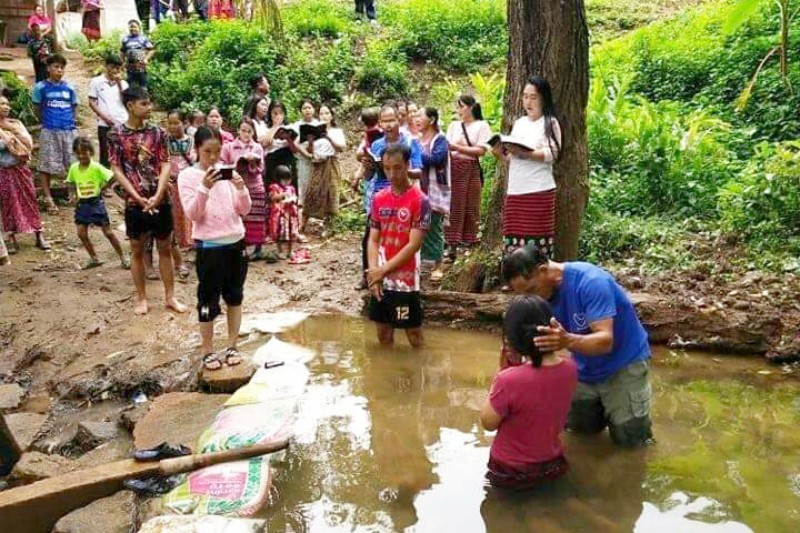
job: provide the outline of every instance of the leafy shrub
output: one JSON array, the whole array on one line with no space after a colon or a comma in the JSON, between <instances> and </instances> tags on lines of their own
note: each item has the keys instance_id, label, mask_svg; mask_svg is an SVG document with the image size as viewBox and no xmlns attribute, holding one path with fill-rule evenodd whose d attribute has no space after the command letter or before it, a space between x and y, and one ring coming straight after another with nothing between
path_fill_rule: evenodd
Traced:
<instances>
[{"instance_id":1,"label":"leafy shrub","mask_svg":"<svg viewBox=\"0 0 800 533\"><path fill-rule=\"evenodd\" d=\"M10 101L11 109L11 116L23 122L27 126L38 124L39 120L35 113L34 106L31 100L30 90L24 81L17 77L14 72L6 71L0 71L0 87L4 87L10 89L11 93Z\"/></svg>"},{"instance_id":2,"label":"leafy shrub","mask_svg":"<svg viewBox=\"0 0 800 533\"><path fill-rule=\"evenodd\" d=\"M208 110L211 106L217 106L230 124L237 121L241 115L243 105L250 91L249 79L258 72L274 72L277 65L285 59L276 41L256 27L241 21L218 21L205 26L205 38L190 50L187 58L179 51L173 55L168 46L164 57L171 57L172 62L154 61L150 68L153 93L158 104L164 109L175 108ZM285 80L278 79L272 80L279 94ZM176 40L175 33L168 33L167 44ZM156 47L160 46L159 36L161 32L156 32Z\"/></svg>"},{"instance_id":3,"label":"leafy shrub","mask_svg":"<svg viewBox=\"0 0 800 533\"><path fill-rule=\"evenodd\" d=\"M367 43L366 51L360 65L356 69L355 79L358 89L367 93L371 93L376 101L400 96L405 94L408 89L408 78L403 55L393 42L388 40L373 40Z\"/></svg>"},{"instance_id":4,"label":"leafy shrub","mask_svg":"<svg viewBox=\"0 0 800 533\"><path fill-rule=\"evenodd\" d=\"M288 51L288 56L285 62L281 64L276 74L276 86L281 90L277 93L284 102L293 106L304 98L309 97L321 103L339 103L348 90L348 84L355 71L353 58L349 42L339 41L330 43L320 50L317 42L295 44Z\"/></svg>"},{"instance_id":5,"label":"leafy shrub","mask_svg":"<svg viewBox=\"0 0 800 533\"><path fill-rule=\"evenodd\" d=\"M91 61L102 62L110 55L115 54L120 55L122 32L121 30L117 30L97 41L90 42L84 38L84 39L78 47L85 58Z\"/></svg>"},{"instance_id":6,"label":"leafy shrub","mask_svg":"<svg viewBox=\"0 0 800 533\"><path fill-rule=\"evenodd\" d=\"M150 36L155 46L154 61L165 63L181 62L185 65L194 51L202 44L209 33L223 31L225 27L225 22L213 20L208 22L198 20L193 22L179 23L169 21L159 24L155 32Z\"/></svg>"},{"instance_id":7,"label":"leafy shrub","mask_svg":"<svg viewBox=\"0 0 800 533\"><path fill-rule=\"evenodd\" d=\"M588 114L590 163L593 179L598 185L594 198L611 212L640 215L669 215L711 217L715 214L717 190L737 171L738 162L727 146L734 138L729 125L700 111L687 111L674 102L651 103L640 97L630 95L624 86L607 85L601 80L595 79L590 98Z\"/></svg>"},{"instance_id":8,"label":"leafy shrub","mask_svg":"<svg viewBox=\"0 0 800 533\"><path fill-rule=\"evenodd\" d=\"M464 0L456 5L448 0L407 0L402 2L391 2L382 10L381 21L398 33L401 49L412 59L434 61L447 68L463 72L475 70L488 64L498 63L506 58L508 38L505 16L506 7L504 0Z\"/></svg>"},{"instance_id":9,"label":"leafy shrub","mask_svg":"<svg viewBox=\"0 0 800 533\"><path fill-rule=\"evenodd\" d=\"M290 4L283 8L281 13L285 29L287 33L303 37L321 37L338 38L353 33L354 29L350 11L343 3L330 0L307 0Z\"/></svg>"},{"instance_id":10,"label":"leafy shrub","mask_svg":"<svg viewBox=\"0 0 800 533\"><path fill-rule=\"evenodd\" d=\"M728 230L741 235L759 247L790 247L796 251L800 251L800 141L790 141L778 144L760 143L756 148L754 156L740 175L728 182L719 193L719 209L723 225Z\"/></svg>"}]
</instances>

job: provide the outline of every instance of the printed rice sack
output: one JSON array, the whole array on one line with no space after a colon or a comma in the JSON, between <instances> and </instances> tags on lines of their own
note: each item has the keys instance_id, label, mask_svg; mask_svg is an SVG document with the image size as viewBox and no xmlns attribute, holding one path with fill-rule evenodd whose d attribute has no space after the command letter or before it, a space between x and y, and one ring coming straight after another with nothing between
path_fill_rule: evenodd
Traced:
<instances>
[{"instance_id":1,"label":"printed rice sack","mask_svg":"<svg viewBox=\"0 0 800 533\"><path fill-rule=\"evenodd\" d=\"M234 406L222 410L211 425L199 438L198 447L201 453L223 451L248 447L260 444L276 443L280 441L291 437L296 414L297 404L296 399L275 400L267 404L258 404Z\"/></svg>"},{"instance_id":2,"label":"printed rice sack","mask_svg":"<svg viewBox=\"0 0 800 533\"><path fill-rule=\"evenodd\" d=\"M265 363L273 361L281 361L285 363L307 363L312 360L315 354L314 350L290 343L282 341L273 335L270 340L258 349L253 356L253 363L259 367L263 367Z\"/></svg>"},{"instance_id":3,"label":"printed rice sack","mask_svg":"<svg viewBox=\"0 0 800 533\"><path fill-rule=\"evenodd\" d=\"M305 365L292 364L268 369L260 368L251 379L250 383L238 389L224 405L228 407L261 403L270 403L276 400L293 400L298 401L305 389L310 373Z\"/></svg>"},{"instance_id":4,"label":"printed rice sack","mask_svg":"<svg viewBox=\"0 0 800 533\"><path fill-rule=\"evenodd\" d=\"M155 517L148 520L137 533L266 533L266 520L228 518L210 515L204 516L192 516L173 515Z\"/></svg>"},{"instance_id":5,"label":"printed rice sack","mask_svg":"<svg viewBox=\"0 0 800 533\"><path fill-rule=\"evenodd\" d=\"M188 475L186 481L164 496L162 503L167 508L181 514L212 515L251 516L265 505L269 496L270 479L269 456L262 456L249 459L216 465L198 470Z\"/></svg>"}]
</instances>

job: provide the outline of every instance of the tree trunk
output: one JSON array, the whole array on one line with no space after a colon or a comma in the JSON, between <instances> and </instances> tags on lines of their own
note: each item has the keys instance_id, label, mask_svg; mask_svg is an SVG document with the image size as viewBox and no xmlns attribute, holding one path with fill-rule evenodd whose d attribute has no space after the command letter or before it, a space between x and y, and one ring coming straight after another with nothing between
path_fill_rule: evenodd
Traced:
<instances>
[{"instance_id":1,"label":"tree trunk","mask_svg":"<svg viewBox=\"0 0 800 533\"><path fill-rule=\"evenodd\" d=\"M538 74L550 81L563 132L561 156L554 169L557 186L557 198L556 259L568 260L577 258L578 243L582 221L588 198L588 154L586 122L589 82L588 59L589 48L587 27L583 0L508 0L508 23L510 40L504 108L503 131L508 133L515 119L524 113L522 106L522 94L527 78ZM488 215L485 220L484 241L488 246L498 246L502 237L502 216L507 180L507 168L500 168L496 177Z\"/></svg>"}]
</instances>

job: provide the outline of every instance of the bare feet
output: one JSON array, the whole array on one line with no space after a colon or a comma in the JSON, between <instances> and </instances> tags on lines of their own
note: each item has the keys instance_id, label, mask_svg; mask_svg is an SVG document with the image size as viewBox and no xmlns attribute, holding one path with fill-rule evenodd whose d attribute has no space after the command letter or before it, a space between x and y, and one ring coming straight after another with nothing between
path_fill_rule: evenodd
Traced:
<instances>
[{"instance_id":1,"label":"bare feet","mask_svg":"<svg viewBox=\"0 0 800 533\"><path fill-rule=\"evenodd\" d=\"M148 313L149 309L148 301L145 299L139 300L139 301L134 309L134 313L137 315L144 315Z\"/></svg>"},{"instance_id":2,"label":"bare feet","mask_svg":"<svg viewBox=\"0 0 800 533\"><path fill-rule=\"evenodd\" d=\"M182 304L176 299L174 297L166 299L166 307L178 313L185 313L188 309L187 305Z\"/></svg>"}]
</instances>

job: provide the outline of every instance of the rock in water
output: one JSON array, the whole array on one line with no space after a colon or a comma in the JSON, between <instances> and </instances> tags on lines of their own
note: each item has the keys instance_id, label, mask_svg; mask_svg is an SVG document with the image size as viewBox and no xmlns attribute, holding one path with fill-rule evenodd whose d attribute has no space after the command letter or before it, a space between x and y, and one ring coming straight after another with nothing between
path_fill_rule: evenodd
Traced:
<instances>
[{"instance_id":1,"label":"rock in water","mask_svg":"<svg viewBox=\"0 0 800 533\"><path fill-rule=\"evenodd\" d=\"M109 422L101 421L99 422L79 422L78 429L75 438L75 442L78 448L87 451L93 449L102 444L117 438L119 430L115 422Z\"/></svg>"},{"instance_id":2,"label":"rock in water","mask_svg":"<svg viewBox=\"0 0 800 533\"><path fill-rule=\"evenodd\" d=\"M112 496L98 500L84 507L70 513L61 518L53 528L52 533L127 533L132 530L136 522L136 497L131 491L121 491Z\"/></svg>"},{"instance_id":3,"label":"rock in water","mask_svg":"<svg viewBox=\"0 0 800 533\"><path fill-rule=\"evenodd\" d=\"M229 399L230 395L220 395L196 393L169 393L158 397L151 403L149 411L136 425L133 432L135 448L140 449L145 449L153 447L163 442L167 442L173 445L183 444L195 450L199 436L213 421L225 402Z\"/></svg>"}]
</instances>

